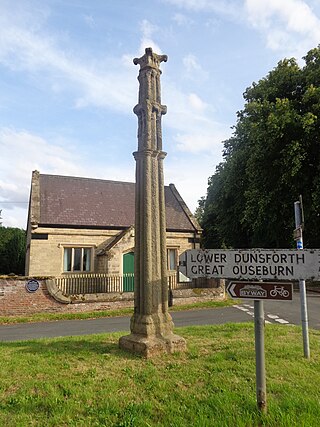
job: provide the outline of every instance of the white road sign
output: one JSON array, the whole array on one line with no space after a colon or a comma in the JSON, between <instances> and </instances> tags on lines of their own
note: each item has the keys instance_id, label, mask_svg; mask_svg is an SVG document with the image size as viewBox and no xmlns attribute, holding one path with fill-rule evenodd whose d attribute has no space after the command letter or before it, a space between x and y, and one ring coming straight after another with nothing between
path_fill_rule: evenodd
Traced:
<instances>
[{"instance_id":1,"label":"white road sign","mask_svg":"<svg viewBox=\"0 0 320 427\"><path fill-rule=\"evenodd\" d=\"M203 250L193 249L186 251L180 255L179 262L179 271L189 278L205 277L212 278L223 278L243 280L277 280L281 281L304 280L320 280L320 249L304 250L277 249L225 250L213 249Z\"/></svg>"}]
</instances>

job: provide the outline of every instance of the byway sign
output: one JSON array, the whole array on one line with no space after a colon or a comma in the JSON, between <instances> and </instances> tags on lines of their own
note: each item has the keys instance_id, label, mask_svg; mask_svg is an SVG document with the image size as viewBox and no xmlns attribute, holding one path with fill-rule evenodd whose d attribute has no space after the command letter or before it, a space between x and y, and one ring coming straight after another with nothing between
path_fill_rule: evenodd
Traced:
<instances>
[{"instance_id":1,"label":"byway sign","mask_svg":"<svg viewBox=\"0 0 320 427\"><path fill-rule=\"evenodd\" d=\"M179 262L179 271L186 276L190 278L204 277L213 278L224 278L240 280L275 280L279 281L306 280L320 280L320 249L307 250L273 249L231 250L219 250L214 249L208 250L193 249L186 251L180 255Z\"/></svg>"},{"instance_id":2,"label":"byway sign","mask_svg":"<svg viewBox=\"0 0 320 427\"><path fill-rule=\"evenodd\" d=\"M292 300L292 283L251 282L230 282L227 287L227 291L229 295L233 298L239 298L259 300L284 300L288 301Z\"/></svg>"}]
</instances>

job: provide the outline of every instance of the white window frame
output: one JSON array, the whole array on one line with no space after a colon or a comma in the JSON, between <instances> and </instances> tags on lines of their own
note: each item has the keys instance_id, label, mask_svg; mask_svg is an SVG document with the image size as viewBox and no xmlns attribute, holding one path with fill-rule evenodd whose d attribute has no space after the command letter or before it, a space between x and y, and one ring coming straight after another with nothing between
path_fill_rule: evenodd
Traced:
<instances>
[{"instance_id":1,"label":"white window frame","mask_svg":"<svg viewBox=\"0 0 320 427\"><path fill-rule=\"evenodd\" d=\"M178 261L178 248L174 247L167 247L167 270L170 272L177 271ZM174 251L175 267L174 269L170 269L171 263L170 251Z\"/></svg>"},{"instance_id":2,"label":"white window frame","mask_svg":"<svg viewBox=\"0 0 320 427\"><path fill-rule=\"evenodd\" d=\"M62 263L62 267L63 273L68 274L73 273L71 274L78 273L88 273L93 271L93 262L94 248L93 246L81 245L63 245ZM81 249L80 268L80 270L74 270L74 266L75 250L77 249ZM84 250L89 248L90 252L89 261L90 265L89 266L89 270L87 270L83 269L83 264ZM65 250L67 249L71 249L71 269L69 270L65 270Z\"/></svg>"}]
</instances>

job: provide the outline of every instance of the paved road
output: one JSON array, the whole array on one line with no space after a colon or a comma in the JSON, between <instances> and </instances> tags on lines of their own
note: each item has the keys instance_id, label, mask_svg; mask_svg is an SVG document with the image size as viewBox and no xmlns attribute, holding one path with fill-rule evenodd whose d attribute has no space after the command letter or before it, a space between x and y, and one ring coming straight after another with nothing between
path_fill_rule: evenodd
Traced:
<instances>
[{"instance_id":1,"label":"paved road","mask_svg":"<svg viewBox=\"0 0 320 427\"><path fill-rule=\"evenodd\" d=\"M265 318L267 322L274 323L290 324L297 325L301 325L301 319L300 300L299 293L295 292L293 296L293 301L272 301L268 300L264 302ZM320 293L313 293L311 292L307 294L308 320L309 320L309 328L320 329ZM234 307L243 312L252 317L253 317L253 301L247 301L243 301L241 305Z\"/></svg>"},{"instance_id":2,"label":"paved road","mask_svg":"<svg viewBox=\"0 0 320 427\"><path fill-rule=\"evenodd\" d=\"M36 339L46 337L52 337L82 335L120 331L129 331L130 317L116 317L114 318L104 318L85 320L73 320L11 325L0 325L0 341L10 341ZM253 301L243 301L242 303L233 307L229 307L216 309L205 309L171 313L176 327L193 325L222 324L229 322L247 322L253 319ZM265 317L268 322L281 324L300 324L300 302L298 293L295 293L292 302L265 301ZM310 328L320 329L320 294L308 293L308 302L309 324Z\"/></svg>"}]
</instances>

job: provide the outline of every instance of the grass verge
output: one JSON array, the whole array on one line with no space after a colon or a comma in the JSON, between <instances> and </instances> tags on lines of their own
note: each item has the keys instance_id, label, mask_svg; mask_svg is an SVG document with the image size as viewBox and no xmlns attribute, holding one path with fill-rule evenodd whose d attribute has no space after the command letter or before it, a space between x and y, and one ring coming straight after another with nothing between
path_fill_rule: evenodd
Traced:
<instances>
[{"instance_id":1,"label":"grass verge","mask_svg":"<svg viewBox=\"0 0 320 427\"><path fill-rule=\"evenodd\" d=\"M50 321L63 320L86 319L105 317L130 316L133 314L133 308L121 308L123 309L111 310L106 310L78 313L43 313L31 314L27 316L0 316L0 324L9 324L20 323L37 322ZM239 302L231 299L227 299L223 301L207 301L186 305L172 306L169 311L178 311L207 308L219 308L233 305Z\"/></svg>"},{"instance_id":2,"label":"grass verge","mask_svg":"<svg viewBox=\"0 0 320 427\"><path fill-rule=\"evenodd\" d=\"M320 331L310 330L311 360L303 359L300 327L266 324L266 358L268 409L267 415L260 415L256 407L255 392L255 360L253 323L180 328L175 331L187 339L188 349L186 353L159 356L151 360L145 360L123 352L118 347L120 333L7 343L0 344L1 369L0 374L0 424L7 427L28 426L105 426L130 427L165 426L238 427L263 426L267 427L318 426L320 417Z\"/></svg>"}]
</instances>

